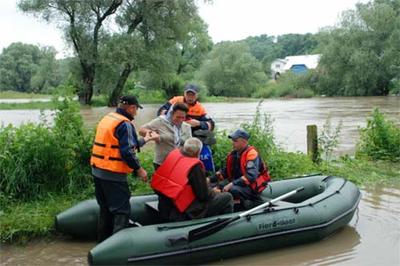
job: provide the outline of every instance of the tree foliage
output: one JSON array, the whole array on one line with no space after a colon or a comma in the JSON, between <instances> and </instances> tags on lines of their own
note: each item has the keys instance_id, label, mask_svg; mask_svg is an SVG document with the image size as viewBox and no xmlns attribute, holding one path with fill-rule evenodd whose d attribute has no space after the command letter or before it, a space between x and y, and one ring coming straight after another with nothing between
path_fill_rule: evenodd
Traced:
<instances>
[{"instance_id":1,"label":"tree foliage","mask_svg":"<svg viewBox=\"0 0 400 266\"><path fill-rule=\"evenodd\" d=\"M200 45L195 46L193 40L202 40L198 43L203 44L208 37L204 24L198 23L199 18L194 0L97 0L75 1L53 0L20 0L19 7L24 11L38 15L47 20L58 23L64 31L67 40L73 47L79 61L80 73L79 91L78 95L81 103L90 104L94 90L103 91L108 87L109 105L114 105L132 71L144 69L156 74L164 83L172 73L178 72L178 76L182 72L192 63L197 64L196 59L204 48ZM196 39L200 30L204 35ZM195 54L190 54L190 49L194 50ZM98 75L97 71L101 71L101 76ZM192 47L201 48L196 50Z\"/></svg>"},{"instance_id":2,"label":"tree foliage","mask_svg":"<svg viewBox=\"0 0 400 266\"><path fill-rule=\"evenodd\" d=\"M55 57L56 53L54 47L39 47L35 45L19 43L13 43L6 48L5 47L0 55L0 90L14 90L22 92L47 92L58 85L60 82L60 76L58 72L58 63Z\"/></svg>"},{"instance_id":3,"label":"tree foliage","mask_svg":"<svg viewBox=\"0 0 400 266\"><path fill-rule=\"evenodd\" d=\"M320 69L318 89L318 93L322 94L331 95L359 96L364 95L387 95L392 83L400 78L400 1L396 0L376 0L365 4L357 4L356 9L345 12L341 20L339 27L327 29L320 34L321 51L323 55L320 62Z\"/></svg>"},{"instance_id":4,"label":"tree foliage","mask_svg":"<svg viewBox=\"0 0 400 266\"><path fill-rule=\"evenodd\" d=\"M219 96L223 95L225 96L244 97L249 96L260 86L266 83L267 79L264 72L263 72L261 63L250 53L249 48L246 44L235 42L224 42L215 46L213 50L210 53L208 58L200 70L200 76L207 87L211 95Z\"/></svg>"}]
</instances>

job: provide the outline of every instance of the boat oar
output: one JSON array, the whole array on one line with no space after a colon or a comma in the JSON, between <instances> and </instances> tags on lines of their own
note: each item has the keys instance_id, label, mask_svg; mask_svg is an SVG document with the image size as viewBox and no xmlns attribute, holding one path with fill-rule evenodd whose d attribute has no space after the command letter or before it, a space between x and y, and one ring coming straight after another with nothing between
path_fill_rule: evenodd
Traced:
<instances>
[{"instance_id":1,"label":"boat oar","mask_svg":"<svg viewBox=\"0 0 400 266\"><path fill-rule=\"evenodd\" d=\"M234 217L229 218L219 219L211 223L201 227L189 231L188 238L189 242L195 241L208 236L219 231L229 224L258 210L266 207L271 205L276 202L289 197L305 189L301 187L289 192L271 200L260 205L256 207L246 211Z\"/></svg>"}]
</instances>

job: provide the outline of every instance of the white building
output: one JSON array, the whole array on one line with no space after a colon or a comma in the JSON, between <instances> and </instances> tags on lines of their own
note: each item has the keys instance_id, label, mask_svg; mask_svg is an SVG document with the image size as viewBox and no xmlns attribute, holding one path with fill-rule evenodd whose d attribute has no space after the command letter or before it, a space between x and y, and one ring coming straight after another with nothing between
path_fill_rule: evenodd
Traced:
<instances>
[{"instance_id":1,"label":"white building","mask_svg":"<svg viewBox=\"0 0 400 266\"><path fill-rule=\"evenodd\" d=\"M318 65L321 55L319 54L314 55L306 55L292 56L288 56L283 59L275 59L271 64L272 78L276 79L282 74L289 70L296 74L306 73L308 69L315 69Z\"/></svg>"}]
</instances>

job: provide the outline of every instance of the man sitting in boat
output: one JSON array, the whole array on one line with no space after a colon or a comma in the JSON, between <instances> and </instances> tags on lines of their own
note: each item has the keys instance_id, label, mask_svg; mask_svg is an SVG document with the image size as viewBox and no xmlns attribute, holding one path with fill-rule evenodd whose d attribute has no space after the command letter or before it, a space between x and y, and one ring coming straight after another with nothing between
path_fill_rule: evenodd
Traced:
<instances>
[{"instance_id":1,"label":"man sitting in boat","mask_svg":"<svg viewBox=\"0 0 400 266\"><path fill-rule=\"evenodd\" d=\"M154 174L152 178L151 186L159 196L159 203L158 207L161 218L167 221L180 221L207 217L222 214L233 212L233 199L231 194L215 189L211 189L208 185L203 163L199 159L200 152L203 144L198 138L190 138L185 141L182 149L176 149L171 152Z\"/></svg>"},{"instance_id":2,"label":"man sitting in boat","mask_svg":"<svg viewBox=\"0 0 400 266\"><path fill-rule=\"evenodd\" d=\"M214 161L213 163L212 152L210 146L211 145L215 144L215 138L213 133L214 125L215 124L211 117L207 114L206 110L203 106L198 100L199 92L199 87L194 84L186 84L184 90L184 96L176 96L170 99L170 100L160 107L157 113L158 116L168 113L168 112L173 105L177 103L186 103L189 108L185 122L191 125L192 131L193 136L198 138L203 141L203 146L202 150L200 154L200 159L203 163L205 167L206 171L215 172Z\"/></svg>"},{"instance_id":3,"label":"man sitting in boat","mask_svg":"<svg viewBox=\"0 0 400 266\"><path fill-rule=\"evenodd\" d=\"M210 178L211 183L228 179L228 183L223 188L223 192L230 192L236 202L240 203L238 210L239 209L249 209L261 203L260 193L266 188L267 184L271 179L268 172L268 168L259 155L256 149L248 144L248 141L250 137L249 133L241 129L239 129L227 136L232 140L233 151L228 154L226 161L226 167L217 172L215 176Z\"/></svg>"}]
</instances>

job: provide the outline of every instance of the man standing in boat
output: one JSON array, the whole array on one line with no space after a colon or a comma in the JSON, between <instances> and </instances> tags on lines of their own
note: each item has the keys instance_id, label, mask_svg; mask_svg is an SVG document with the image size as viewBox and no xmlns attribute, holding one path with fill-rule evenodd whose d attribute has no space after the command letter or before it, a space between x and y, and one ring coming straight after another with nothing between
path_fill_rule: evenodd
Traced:
<instances>
[{"instance_id":1,"label":"man standing in boat","mask_svg":"<svg viewBox=\"0 0 400 266\"><path fill-rule=\"evenodd\" d=\"M215 189L214 190L209 187L203 164L199 159L200 152L203 144L198 138L188 138L185 142L182 148L173 150L153 175L151 185L159 196L159 203L158 207L161 218L167 221L180 221L208 217L221 214L230 213L233 211L233 199L231 194Z\"/></svg>"},{"instance_id":2,"label":"man standing in boat","mask_svg":"<svg viewBox=\"0 0 400 266\"><path fill-rule=\"evenodd\" d=\"M135 151L140 151L140 147L149 141L159 137L157 133L153 132L148 132L144 137L139 140L132 122L139 108L142 108L135 96L122 96L117 110L108 114L102 118L97 127L90 162L94 179L96 199L100 207L100 211L98 223L98 241L101 242L116 232L122 229L128 225L130 213L130 193L127 181L127 175L133 172L144 181L147 181L147 172L140 164Z\"/></svg>"},{"instance_id":3,"label":"man standing in boat","mask_svg":"<svg viewBox=\"0 0 400 266\"><path fill-rule=\"evenodd\" d=\"M270 178L267 167L259 155L256 149L248 144L248 141L250 137L249 133L241 129L239 129L227 136L232 140L233 151L228 154L226 161L226 167L217 172L216 175L210 178L210 182L215 182L227 179L228 183L223 187L223 191L230 192L232 195L235 201L240 201L239 209L248 209L262 202L262 201L259 195L266 187L271 178Z\"/></svg>"},{"instance_id":4,"label":"man standing in boat","mask_svg":"<svg viewBox=\"0 0 400 266\"><path fill-rule=\"evenodd\" d=\"M157 113L158 116L165 114L170 110L171 106L177 103L184 103L188 105L189 109L186 118L185 122L191 125L192 131L192 135L200 139L204 144L200 155L200 159L204 164L207 171L215 172L213 159L212 156L212 152L210 146L211 145L215 144L215 138L213 132L212 133L215 124L212 118L207 114L206 110L202 104L198 101L199 91L199 87L194 84L186 84L184 88L184 96L176 96L170 99L170 100L160 107Z\"/></svg>"}]
</instances>

